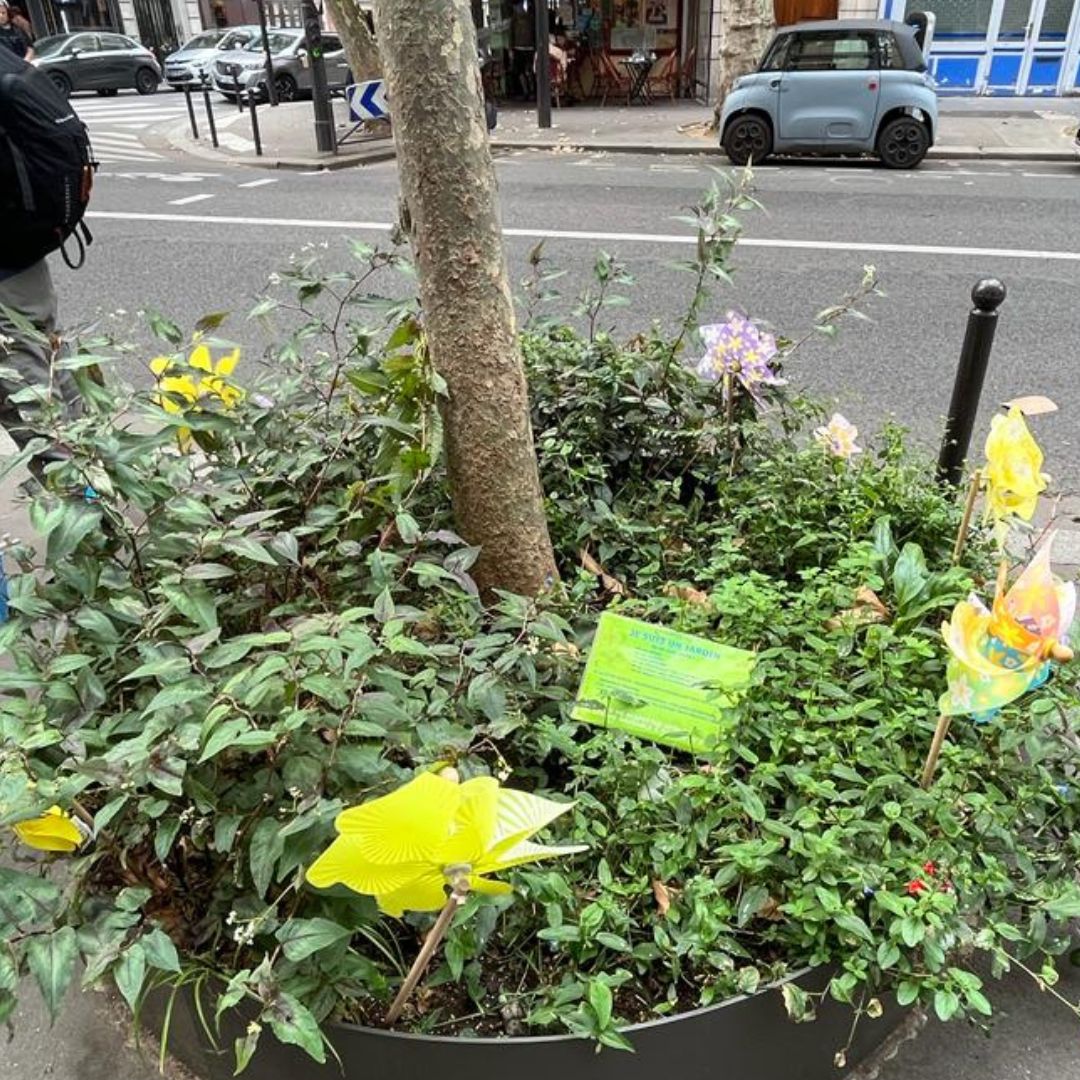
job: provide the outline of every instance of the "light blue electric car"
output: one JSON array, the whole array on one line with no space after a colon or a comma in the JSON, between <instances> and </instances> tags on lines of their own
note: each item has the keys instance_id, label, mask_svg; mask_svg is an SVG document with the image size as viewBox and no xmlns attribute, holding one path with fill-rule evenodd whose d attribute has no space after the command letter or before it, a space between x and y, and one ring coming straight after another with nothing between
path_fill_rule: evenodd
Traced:
<instances>
[{"instance_id":1,"label":"light blue electric car","mask_svg":"<svg viewBox=\"0 0 1080 1080\"><path fill-rule=\"evenodd\" d=\"M927 71L920 27L887 20L837 20L802 23L781 29L773 39L758 70L736 80L722 110L720 142L730 160L737 165L761 161L771 154L876 154L887 168L908 169L920 164L934 140L938 117L935 83Z\"/></svg>"}]
</instances>

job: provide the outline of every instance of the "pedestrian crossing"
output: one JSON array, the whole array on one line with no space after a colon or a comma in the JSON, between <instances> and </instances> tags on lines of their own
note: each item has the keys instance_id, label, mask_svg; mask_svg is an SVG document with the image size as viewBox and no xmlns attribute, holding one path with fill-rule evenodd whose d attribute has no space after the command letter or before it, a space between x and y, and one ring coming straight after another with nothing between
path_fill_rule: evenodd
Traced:
<instances>
[{"instance_id":1,"label":"pedestrian crossing","mask_svg":"<svg viewBox=\"0 0 1080 1080\"><path fill-rule=\"evenodd\" d=\"M140 133L152 127L170 122L178 122L187 115L184 97L167 91L156 95L141 97L123 95L113 98L72 98L71 103L77 114L88 127L96 158L103 163L128 162L153 162L165 160L166 155L146 146Z\"/></svg>"}]
</instances>

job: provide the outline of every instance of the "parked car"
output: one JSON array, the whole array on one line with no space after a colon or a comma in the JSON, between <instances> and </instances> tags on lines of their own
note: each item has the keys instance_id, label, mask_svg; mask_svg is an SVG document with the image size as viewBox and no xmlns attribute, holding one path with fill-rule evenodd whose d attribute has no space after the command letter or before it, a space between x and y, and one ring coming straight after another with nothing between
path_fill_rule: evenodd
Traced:
<instances>
[{"instance_id":1,"label":"parked car","mask_svg":"<svg viewBox=\"0 0 1080 1080\"><path fill-rule=\"evenodd\" d=\"M301 28L282 28L269 31L267 35L277 96L280 101L293 101L302 92L310 92L312 83L305 34ZM228 98L235 99L238 87L242 94L252 89L262 95L266 94L265 54L261 35L257 35L243 48L220 55L213 63L213 79L215 87ZM331 87L339 87L348 81L348 66L340 39L332 34L322 34L322 40L327 79Z\"/></svg>"},{"instance_id":2,"label":"parked car","mask_svg":"<svg viewBox=\"0 0 1080 1080\"><path fill-rule=\"evenodd\" d=\"M94 90L103 95L116 94L120 89L133 88L143 95L156 92L162 77L161 68L153 53L132 39L113 32L81 31L39 39L34 45L35 55L33 63L47 73L59 90L66 95L74 91Z\"/></svg>"},{"instance_id":3,"label":"parked car","mask_svg":"<svg viewBox=\"0 0 1080 1080\"><path fill-rule=\"evenodd\" d=\"M204 73L209 80L212 73L210 69L213 62L222 53L241 48L259 34L259 26L247 25L206 31L189 40L178 50L167 56L164 61L164 77L166 82L175 89L180 90L186 85L200 86Z\"/></svg>"},{"instance_id":4,"label":"parked car","mask_svg":"<svg viewBox=\"0 0 1080 1080\"><path fill-rule=\"evenodd\" d=\"M782 29L774 36L757 71L737 79L723 106L720 130L721 146L737 166L767 158L771 153L876 154L887 168L913 168L923 160L935 137L938 116L935 84L927 69L917 27L888 20L840 20L803 23Z\"/></svg>"}]
</instances>

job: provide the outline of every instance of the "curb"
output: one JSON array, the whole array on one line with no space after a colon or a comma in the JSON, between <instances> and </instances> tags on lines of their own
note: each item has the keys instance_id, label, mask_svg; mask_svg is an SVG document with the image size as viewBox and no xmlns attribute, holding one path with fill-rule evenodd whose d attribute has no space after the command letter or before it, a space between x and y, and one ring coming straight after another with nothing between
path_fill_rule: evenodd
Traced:
<instances>
[{"instance_id":1,"label":"curb","mask_svg":"<svg viewBox=\"0 0 1080 1080\"><path fill-rule=\"evenodd\" d=\"M330 171L376 163L396 158L396 151L391 139L363 150L332 154L318 153L281 156L240 156L213 149L208 139L193 140L188 133L188 126L186 122L181 125L163 133L168 145L177 152L220 164L272 170L313 170L324 169Z\"/></svg>"},{"instance_id":2,"label":"curb","mask_svg":"<svg viewBox=\"0 0 1080 1080\"><path fill-rule=\"evenodd\" d=\"M560 151L564 153L585 152L602 152L614 154L724 156L719 148L709 145L697 146L639 143L615 145L568 140L556 142L536 142L527 140L494 138L491 142L492 149L517 150ZM1080 162L1080 148L1059 150L1034 147L935 146L928 151L927 159L980 160L1016 160Z\"/></svg>"}]
</instances>

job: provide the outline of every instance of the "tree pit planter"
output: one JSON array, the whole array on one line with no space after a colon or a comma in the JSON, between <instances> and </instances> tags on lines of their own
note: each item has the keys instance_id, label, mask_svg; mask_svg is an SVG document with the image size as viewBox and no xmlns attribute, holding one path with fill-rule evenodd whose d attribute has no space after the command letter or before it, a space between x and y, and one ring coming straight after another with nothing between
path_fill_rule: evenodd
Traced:
<instances>
[{"instance_id":1,"label":"tree pit planter","mask_svg":"<svg viewBox=\"0 0 1080 1080\"><path fill-rule=\"evenodd\" d=\"M757 993L675 1016L625 1028L635 1053L597 1048L593 1041L569 1035L510 1038L441 1037L380 1030L344 1023L328 1025L328 1036L342 1064L329 1055L327 1065L319 1065L298 1048L278 1043L267 1028L244 1076L252 1080L325 1080L335 1075L350 1080L601 1080L655 1080L660 1075L676 1080L837 1080L846 1073L835 1064L836 1052L846 1047L846 1067L853 1067L868 1056L895 1030L904 1012L887 997L884 1015L875 1020L861 1018L850 1044L853 1010L826 997L819 1005L815 1022L795 1023L788 1018L778 982ZM242 1010L224 1016L217 1052L209 1046L189 991L184 989L174 998L169 1025L167 1051L203 1080L229 1080L234 1074L233 1041L243 1036L246 1018ZM157 1037L161 1032L170 997L167 991L152 994L141 1015L144 1026ZM798 974L793 981L803 989L815 993L826 987L829 975L819 969Z\"/></svg>"}]
</instances>

